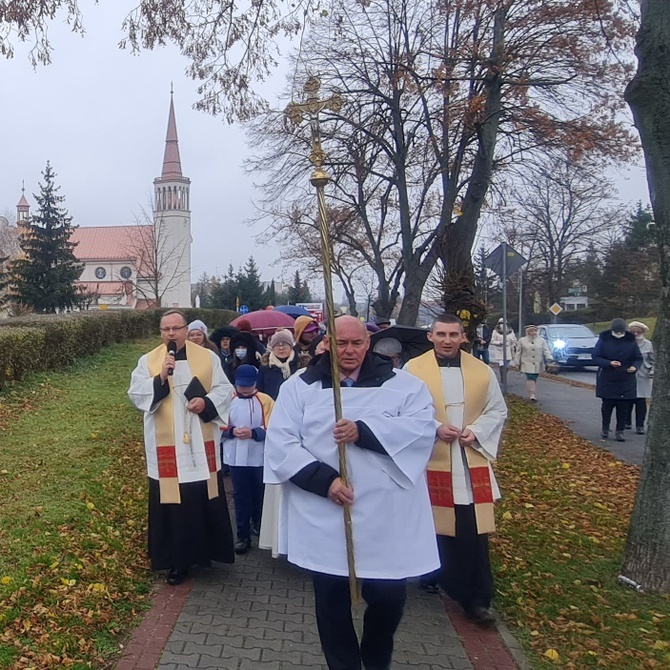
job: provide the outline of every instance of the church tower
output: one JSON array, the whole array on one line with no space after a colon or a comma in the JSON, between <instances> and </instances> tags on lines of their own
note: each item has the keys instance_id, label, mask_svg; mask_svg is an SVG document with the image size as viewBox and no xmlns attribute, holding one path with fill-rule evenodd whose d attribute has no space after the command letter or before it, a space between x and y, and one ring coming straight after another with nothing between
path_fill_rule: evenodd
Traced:
<instances>
[{"instance_id":1,"label":"church tower","mask_svg":"<svg viewBox=\"0 0 670 670\"><path fill-rule=\"evenodd\" d=\"M161 307L191 307L191 245L190 180L182 174L173 101L173 93L171 89L171 94L165 150L161 177L154 179L154 218L156 269L159 275L159 289L161 296Z\"/></svg>"},{"instance_id":2,"label":"church tower","mask_svg":"<svg viewBox=\"0 0 670 670\"><path fill-rule=\"evenodd\" d=\"M16 220L18 226L28 221L30 217L30 206L25 196L25 189L26 188L22 187L22 195L16 207L17 212L16 215Z\"/></svg>"}]
</instances>

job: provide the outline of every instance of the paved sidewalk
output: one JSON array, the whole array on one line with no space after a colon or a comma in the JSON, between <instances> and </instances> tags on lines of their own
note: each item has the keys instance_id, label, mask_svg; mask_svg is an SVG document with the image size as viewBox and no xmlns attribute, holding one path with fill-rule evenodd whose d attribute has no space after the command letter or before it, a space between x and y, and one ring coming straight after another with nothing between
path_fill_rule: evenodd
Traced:
<instances>
[{"instance_id":1,"label":"paved sidewalk","mask_svg":"<svg viewBox=\"0 0 670 670\"><path fill-rule=\"evenodd\" d=\"M221 566L198 574L157 667L161 670L182 670L191 669L280 670L299 669L326 670L316 630L311 582L304 573L282 560L273 560L267 552L254 549L247 555L240 557L234 566ZM405 615L397 634L394 670L465 670L473 667L447 616L441 598L424 594L412 583ZM360 605L354 610L360 621L364 605ZM511 667L500 665L495 670Z\"/></svg>"},{"instance_id":2,"label":"paved sidewalk","mask_svg":"<svg viewBox=\"0 0 670 670\"><path fill-rule=\"evenodd\" d=\"M638 465L642 464L646 436L636 434L634 430L625 431L626 442L620 443L613 439L613 429L608 440L603 440L600 436L601 416L600 412L601 400L596 398L594 389L575 386L557 379L543 377L538 380L537 388L538 406L541 411L551 414L563 420L569 429L599 447L607 450L624 462ZM527 398L525 376L515 371L508 371L508 392ZM614 425L614 416L612 421L612 430Z\"/></svg>"},{"instance_id":3,"label":"paved sidewalk","mask_svg":"<svg viewBox=\"0 0 670 670\"><path fill-rule=\"evenodd\" d=\"M327 670L320 647L315 621L311 580L306 573L282 560L272 559L268 552L255 549L231 566L218 564L214 568L201 570L179 587L161 586L152 608L125 648L115 670ZM504 626L484 629L469 622L455 603L421 591L416 582L408 583L408 598L404 616L396 635L393 670L518 670L526 667L521 650ZM360 632L364 603L354 608L354 615Z\"/></svg>"}]
</instances>

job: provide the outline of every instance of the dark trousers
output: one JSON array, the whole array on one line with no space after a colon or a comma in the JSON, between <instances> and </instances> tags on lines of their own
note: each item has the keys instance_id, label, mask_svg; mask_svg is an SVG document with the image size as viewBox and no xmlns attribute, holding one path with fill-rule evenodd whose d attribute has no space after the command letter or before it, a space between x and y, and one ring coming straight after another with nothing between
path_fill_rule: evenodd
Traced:
<instances>
[{"instance_id":1,"label":"dark trousers","mask_svg":"<svg viewBox=\"0 0 670 670\"><path fill-rule=\"evenodd\" d=\"M264 493L263 466L231 466L230 469L233 488L233 496L235 511L237 535L238 540L245 540L250 537L251 523L260 529L260 524Z\"/></svg>"},{"instance_id":2,"label":"dark trousers","mask_svg":"<svg viewBox=\"0 0 670 670\"><path fill-rule=\"evenodd\" d=\"M452 599L457 601L467 611L477 607L490 607L493 594L493 579L490 565L488 535L477 533L474 505L456 505L456 536L452 537L441 535L437 536L441 565L439 580L440 585Z\"/></svg>"},{"instance_id":3,"label":"dark trousers","mask_svg":"<svg viewBox=\"0 0 670 670\"><path fill-rule=\"evenodd\" d=\"M367 605L364 617L362 640L359 645L351 614L351 602L348 578L320 573L313 573L317 625L322 647L329 670L361 670L361 662L366 670L386 670L390 667L393 648L393 637L402 617L406 596L406 580L388 580L362 579L362 596Z\"/></svg>"},{"instance_id":4,"label":"dark trousers","mask_svg":"<svg viewBox=\"0 0 670 670\"><path fill-rule=\"evenodd\" d=\"M603 398L601 407L602 421L602 428L609 430L613 410L616 410L616 424L615 431L624 431L629 408L633 402L632 400L612 399Z\"/></svg>"},{"instance_id":5,"label":"dark trousers","mask_svg":"<svg viewBox=\"0 0 670 670\"><path fill-rule=\"evenodd\" d=\"M483 361L484 363L489 364L490 362L490 355L488 349L481 349L473 348L473 353L474 357L479 359Z\"/></svg>"},{"instance_id":6,"label":"dark trousers","mask_svg":"<svg viewBox=\"0 0 670 670\"><path fill-rule=\"evenodd\" d=\"M644 428L647 412L647 398L637 398L633 401L629 401L630 403L627 413L626 421L626 425L632 425L633 408L635 408L635 418L636 416L635 424L637 428Z\"/></svg>"}]
</instances>

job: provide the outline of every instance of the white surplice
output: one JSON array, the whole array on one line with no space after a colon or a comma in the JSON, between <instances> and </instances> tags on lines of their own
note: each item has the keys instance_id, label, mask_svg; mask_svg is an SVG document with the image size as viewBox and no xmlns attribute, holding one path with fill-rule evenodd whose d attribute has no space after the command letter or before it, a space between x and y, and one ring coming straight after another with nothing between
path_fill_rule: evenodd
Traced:
<instances>
[{"instance_id":1,"label":"white surplice","mask_svg":"<svg viewBox=\"0 0 670 670\"><path fill-rule=\"evenodd\" d=\"M507 413L506 404L493 369L489 369L489 385L484 409L478 418L470 425L464 426L464 393L462 369L458 367L440 367L447 418L449 423L460 429L470 429L476 436L477 440L472 446L487 458L494 499L500 499L500 492L490 463L497 458L498 447ZM454 497L454 503L458 505L472 504L474 502L470 478L464 451L456 439L451 445L451 462Z\"/></svg>"},{"instance_id":2,"label":"white surplice","mask_svg":"<svg viewBox=\"0 0 670 670\"><path fill-rule=\"evenodd\" d=\"M362 420L388 453L382 454L353 445L346 446L350 482L354 490L355 500L351 507L356 573L359 578L398 579L429 573L439 567L433 520L425 477L425 471L435 439L433 400L422 380L398 369L395 375L381 386L372 388L342 388L343 417L354 421ZM322 387L321 380L308 384L298 374L287 380L281 387L268 428L265 449L265 483L282 485L277 518L278 541L277 552L288 556L288 560L304 568L332 575L348 575L342 507L328 499L302 489L288 480L313 461L324 462L339 471L337 449L331 433L335 422L332 389Z\"/></svg>"},{"instance_id":3,"label":"white surplice","mask_svg":"<svg viewBox=\"0 0 670 670\"><path fill-rule=\"evenodd\" d=\"M186 410L187 401L183 394L193 377L187 360L177 360L172 378L174 398L173 409L174 432L179 483L183 483L208 480L210 476L202 433L198 416ZM132 374L128 395L135 406L144 413L144 436L148 476L154 480L159 480L155 438L155 422L154 415L159 405L153 404L154 394L154 378L150 375L147 363L147 354L139 359L138 364ZM233 389L222 369L219 356L213 352L208 351L212 361L212 387L207 396L219 413L213 422L217 427L214 434L217 445L215 451L217 472L222 466L218 447L219 429L228 421L228 411Z\"/></svg>"}]
</instances>

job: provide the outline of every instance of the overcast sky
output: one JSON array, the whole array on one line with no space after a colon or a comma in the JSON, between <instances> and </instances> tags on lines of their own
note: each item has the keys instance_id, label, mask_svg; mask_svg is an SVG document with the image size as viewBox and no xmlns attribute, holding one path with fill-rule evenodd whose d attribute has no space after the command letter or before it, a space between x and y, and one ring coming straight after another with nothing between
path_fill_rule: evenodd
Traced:
<instances>
[{"instance_id":1,"label":"overcast sky","mask_svg":"<svg viewBox=\"0 0 670 670\"><path fill-rule=\"evenodd\" d=\"M72 35L64 25L53 24L49 34L54 48L51 65L33 70L26 55L27 49L18 44L14 60L0 59L0 214L14 211L21 194L21 181L25 179L26 195L32 206L47 159L51 162L74 223L81 226L129 224L150 201L154 179L161 171L171 86L174 82L174 98L183 174L191 179L193 280L204 272L223 274L231 261L235 267L254 254L264 279L281 279L282 269L271 264L277 259L276 249L254 245L254 233L243 222L255 214L253 180L242 171L242 162L248 151L243 130L191 108L197 97L194 83L184 75L185 61L173 47L134 56L118 49L123 18L136 4L136 0L104 0L96 7L91 0L82 0L85 36ZM632 167L617 179L622 204L649 201L642 167ZM284 82L279 75L267 90L281 91ZM280 109L288 102L273 95L269 102Z\"/></svg>"}]
</instances>

